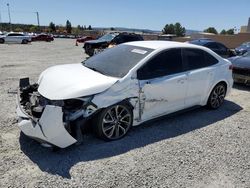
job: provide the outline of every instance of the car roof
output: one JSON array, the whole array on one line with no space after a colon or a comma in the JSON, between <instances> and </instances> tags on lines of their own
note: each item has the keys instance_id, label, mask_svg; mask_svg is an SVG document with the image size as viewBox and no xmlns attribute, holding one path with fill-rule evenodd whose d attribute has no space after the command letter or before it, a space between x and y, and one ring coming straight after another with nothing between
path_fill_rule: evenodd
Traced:
<instances>
[{"instance_id":1,"label":"car roof","mask_svg":"<svg viewBox=\"0 0 250 188\"><path fill-rule=\"evenodd\" d=\"M189 43L199 45L205 45L209 43L217 43L217 42L210 40L192 40L194 41L189 41Z\"/></svg>"},{"instance_id":2,"label":"car roof","mask_svg":"<svg viewBox=\"0 0 250 188\"><path fill-rule=\"evenodd\" d=\"M136 42L131 42L125 43L123 44L130 45L140 47L148 48L156 50L159 49L163 49L174 48L178 47L179 48L181 47L186 48L184 47L193 48L204 49L204 47L191 44L187 43L178 42L166 41L134 41Z\"/></svg>"}]
</instances>

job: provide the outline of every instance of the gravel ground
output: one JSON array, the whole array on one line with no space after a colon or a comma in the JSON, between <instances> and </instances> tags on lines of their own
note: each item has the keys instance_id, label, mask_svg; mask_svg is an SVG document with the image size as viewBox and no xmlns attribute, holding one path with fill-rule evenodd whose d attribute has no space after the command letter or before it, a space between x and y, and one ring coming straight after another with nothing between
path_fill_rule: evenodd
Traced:
<instances>
[{"instance_id":1,"label":"gravel ground","mask_svg":"<svg viewBox=\"0 0 250 188\"><path fill-rule=\"evenodd\" d=\"M74 46L74 40L66 39L58 39L51 43L39 42L26 45L0 45L0 140L0 187L126 187L230 187L250 187L250 87L235 86L231 94L219 110L211 111L201 108L174 116L168 117L133 128L125 138L114 142L105 142L96 138L91 134L85 136L83 145L70 147L66 149L55 152L42 147L36 142L21 134L16 124L15 105L15 95L11 93L16 89L20 77L29 76L33 82L38 78L39 73L48 67L56 64L75 63L79 62L86 57L82 50L81 46Z\"/></svg>"}]
</instances>

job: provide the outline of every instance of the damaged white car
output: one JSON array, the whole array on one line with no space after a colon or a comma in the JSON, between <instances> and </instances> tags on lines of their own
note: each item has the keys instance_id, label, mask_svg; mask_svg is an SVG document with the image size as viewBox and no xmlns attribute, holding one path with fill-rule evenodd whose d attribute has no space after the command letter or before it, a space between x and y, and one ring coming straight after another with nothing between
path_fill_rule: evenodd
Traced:
<instances>
[{"instance_id":1,"label":"damaged white car","mask_svg":"<svg viewBox=\"0 0 250 188\"><path fill-rule=\"evenodd\" d=\"M89 121L99 137L108 140L115 140L124 137L131 127L152 119L184 109L195 106L206 106L216 109L222 105L224 98L231 89L233 83L231 66L230 62L222 58L207 48L190 44L161 41L142 41L122 44L107 50L80 63L54 66L44 71L36 84L30 85L28 78L21 79L17 102L18 125L23 133L45 144L64 148L76 143L82 143L83 129Z\"/></svg>"}]
</instances>

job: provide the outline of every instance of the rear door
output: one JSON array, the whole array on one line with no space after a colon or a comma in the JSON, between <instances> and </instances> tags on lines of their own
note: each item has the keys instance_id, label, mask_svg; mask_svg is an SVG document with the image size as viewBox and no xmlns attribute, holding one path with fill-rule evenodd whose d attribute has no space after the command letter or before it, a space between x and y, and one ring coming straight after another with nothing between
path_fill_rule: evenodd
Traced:
<instances>
[{"instance_id":1,"label":"rear door","mask_svg":"<svg viewBox=\"0 0 250 188\"><path fill-rule=\"evenodd\" d=\"M140 106L140 119L143 121L179 110L184 108L184 104L187 86L187 75L183 71L182 57L181 53L181 49L171 49L160 53L156 55L137 71L137 77L139 82L140 94L139 92Z\"/></svg>"},{"instance_id":2,"label":"rear door","mask_svg":"<svg viewBox=\"0 0 250 188\"><path fill-rule=\"evenodd\" d=\"M185 102L185 107L190 107L196 105L200 105L203 100L207 95L208 91L211 86L212 81L214 78L216 68L215 64L218 63L218 60L210 54L200 49L199 49L185 48L187 49L183 49L183 57L186 71L188 76L187 91Z\"/></svg>"}]
</instances>

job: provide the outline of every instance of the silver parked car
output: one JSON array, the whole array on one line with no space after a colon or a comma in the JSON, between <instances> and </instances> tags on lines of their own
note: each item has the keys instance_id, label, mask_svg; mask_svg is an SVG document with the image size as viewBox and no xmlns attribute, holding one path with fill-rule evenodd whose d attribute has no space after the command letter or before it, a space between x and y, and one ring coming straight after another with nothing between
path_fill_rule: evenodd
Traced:
<instances>
[{"instance_id":1,"label":"silver parked car","mask_svg":"<svg viewBox=\"0 0 250 188\"><path fill-rule=\"evenodd\" d=\"M26 44L30 42L31 42L31 37L27 35L25 35L21 33L9 33L5 35L1 35L0 38L0 43L13 43L22 44Z\"/></svg>"}]
</instances>

